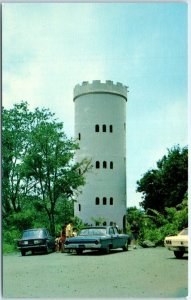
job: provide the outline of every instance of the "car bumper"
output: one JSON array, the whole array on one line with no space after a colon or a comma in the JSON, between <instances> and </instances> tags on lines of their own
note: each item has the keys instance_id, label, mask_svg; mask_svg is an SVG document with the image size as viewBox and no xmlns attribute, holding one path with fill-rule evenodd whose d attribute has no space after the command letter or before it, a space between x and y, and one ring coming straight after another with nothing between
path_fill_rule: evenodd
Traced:
<instances>
[{"instance_id":1,"label":"car bumper","mask_svg":"<svg viewBox=\"0 0 191 300\"><path fill-rule=\"evenodd\" d=\"M95 244L91 243L93 244L87 243L89 244L74 244L64 245L64 248L69 250L72 249L70 250L75 249L90 250L98 250L103 249L102 245L100 244Z\"/></svg>"},{"instance_id":2,"label":"car bumper","mask_svg":"<svg viewBox=\"0 0 191 300\"><path fill-rule=\"evenodd\" d=\"M188 247L174 246L167 246L169 247L165 246L168 250L175 251L182 251L180 252L188 253Z\"/></svg>"},{"instance_id":3,"label":"car bumper","mask_svg":"<svg viewBox=\"0 0 191 300\"><path fill-rule=\"evenodd\" d=\"M34 251L32 250L37 251L45 251L47 249L47 245L32 245L28 246L17 247L18 249L18 250L22 251L20 250L29 251Z\"/></svg>"}]
</instances>

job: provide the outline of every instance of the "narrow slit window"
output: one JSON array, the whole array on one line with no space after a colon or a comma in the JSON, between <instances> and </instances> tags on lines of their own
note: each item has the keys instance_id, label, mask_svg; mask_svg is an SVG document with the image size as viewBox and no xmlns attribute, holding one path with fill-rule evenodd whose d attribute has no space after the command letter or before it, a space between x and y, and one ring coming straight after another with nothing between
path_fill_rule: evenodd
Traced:
<instances>
[{"instance_id":1,"label":"narrow slit window","mask_svg":"<svg viewBox=\"0 0 191 300\"><path fill-rule=\"evenodd\" d=\"M109 125L111 126L109 127L110 129L111 134L113 131L113 125Z\"/></svg>"},{"instance_id":2,"label":"narrow slit window","mask_svg":"<svg viewBox=\"0 0 191 300\"><path fill-rule=\"evenodd\" d=\"M106 205L107 203L107 198L105 197L103 197L103 205Z\"/></svg>"},{"instance_id":3,"label":"narrow slit window","mask_svg":"<svg viewBox=\"0 0 191 300\"><path fill-rule=\"evenodd\" d=\"M78 139L81 140L81 133L78 134Z\"/></svg>"},{"instance_id":4,"label":"narrow slit window","mask_svg":"<svg viewBox=\"0 0 191 300\"><path fill-rule=\"evenodd\" d=\"M102 127L103 132L106 132L106 126L105 123Z\"/></svg>"},{"instance_id":5,"label":"narrow slit window","mask_svg":"<svg viewBox=\"0 0 191 300\"><path fill-rule=\"evenodd\" d=\"M97 169L100 168L100 162L98 161L96 161L96 167Z\"/></svg>"},{"instance_id":6,"label":"narrow slit window","mask_svg":"<svg viewBox=\"0 0 191 300\"><path fill-rule=\"evenodd\" d=\"M114 162L110 161L110 169L113 169L113 163Z\"/></svg>"},{"instance_id":7,"label":"narrow slit window","mask_svg":"<svg viewBox=\"0 0 191 300\"><path fill-rule=\"evenodd\" d=\"M99 125L97 123L95 126L95 132L99 132Z\"/></svg>"},{"instance_id":8,"label":"narrow slit window","mask_svg":"<svg viewBox=\"0 0 191 300\"><path fill-rule=\"evenodd\" d=\"M81 204L79 204L79 211L81 211Z\"/></svg>"},{"instance_id":9,"label":"narrow slit window","mask_svg":"<svg viewBox=\"0 0 191 300\"><path fill-rule=\"evenodd\" d=\"M113 197L110 197L110 205L113 205Z\"/></svg>"},{"instance_id":10,"label":"narrow slit window","mask_svg":"<svg viewBox=\"0 0 191 300\"><path fill-rule=\"evenodd\" d=\"M96 197L95 202L96 205L99 205L100 201L99 197Z\"/></svg>"},{"instance_id":11,"label":"narrow slit window","mask_svg":"<svg viewBox=\"0 0 191 300\"><path fill-rule=\"evenodd\" d=\"M105 168L106 170L107 166L107 162L105 161L103 161L103 168Z\"/></svg>"}]
</instances>

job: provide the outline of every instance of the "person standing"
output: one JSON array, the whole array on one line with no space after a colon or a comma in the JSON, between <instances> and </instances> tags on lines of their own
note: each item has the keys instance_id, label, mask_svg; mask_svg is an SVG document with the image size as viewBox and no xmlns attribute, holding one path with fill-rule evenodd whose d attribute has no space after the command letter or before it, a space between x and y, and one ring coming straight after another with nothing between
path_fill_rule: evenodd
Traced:
<instances>
[{"instance_id":1,"label":"person standing","mask_svg":"<svg viewBox=\"0 0 191 300\"><path fill-rule=\"evenodd\" d=\"M138 240L139 232L140 229L138 223L134 220L132 223L131 228L132 236L132 240L133 248L135 249L137 248L137 244Z\"/></svg>"},{"instance_id":2,"label":"person standing","mask_svg":"<svg viewBox=\"0 0 191 300\"><path fill-rule=\"evenodd\" d=\"M66 227L66 238L74 236L73 235L73 225L71 220L68 225Z\"/></svg>"},{"instance_id":3,"label":"person standing","mask_svg":"<svg viewBox=\"0 0 191 300\"><path fill-rule=\"evenodd\" d=\"M66 237L66 225L63 225L61 230L60 239L60 252L63 253L64 251L64 244Z\"/></svg>"},{"instance_id":4,"label":"person standing","mask_svg":"<svg viewBox=\"0 0 191 300\"><path fill-rule=\"evenodd\" d=\"M61 239L60 234L57 234L57 235L55 239L55 250L56 252L60 252L60 237Z\"/></svg>"},{"instance_id":5,"label":"person standing","mask_svg":"<svg viewBox=\"0 0 191 300\"><path fill-rule=\"evenodd\" d=\"M77 236L77 228L73 228L73 231L72 236L75 237Z\"/></svg>"}]
</instances>

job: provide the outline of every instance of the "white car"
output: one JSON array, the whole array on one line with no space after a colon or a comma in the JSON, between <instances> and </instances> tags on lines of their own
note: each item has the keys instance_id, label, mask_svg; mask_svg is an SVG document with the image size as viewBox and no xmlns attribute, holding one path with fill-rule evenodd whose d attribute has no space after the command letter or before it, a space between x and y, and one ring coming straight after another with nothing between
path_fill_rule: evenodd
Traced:
<instances>
[{"instance_id":1,"label":"white car","mask_svg":"<svg viewBox=\"0 0 191 300\"><path fill-rule=\"evenodd\" d=\"M175 251L174 252L174 256L175 254L176 258L183 258L181 257L185 254L183 253L188 253L188 228L184 228L179 234L175 236L167 236L164 241L164 246L169 250Z\"/></svg>"}]
</instances>

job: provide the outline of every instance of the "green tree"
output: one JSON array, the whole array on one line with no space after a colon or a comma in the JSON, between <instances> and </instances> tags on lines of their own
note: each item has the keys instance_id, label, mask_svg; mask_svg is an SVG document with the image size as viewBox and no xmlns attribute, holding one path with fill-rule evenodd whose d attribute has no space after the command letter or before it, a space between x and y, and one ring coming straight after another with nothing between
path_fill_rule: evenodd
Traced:
<instances>
[{"instance_id":1,"label":"green tree","mask_svg":"<svg viewBox=\"0 0 191 300\"><path fill-rule=\"evenodd\" d=\"M130 224L134 221L137 221L139 223L142 218L144 214L144 211L139 209L138 208L134 206L135 207L128 207L126 213L126 215L127 223Z\"/></svg>"},{"instance_id":2,"label":"green tree","mask_svg":"<svg viewBox=\"0 0 191 300\"><path fill-rule=\"evenodd\" d=\"M155 244L156 246L159 245L164 246L164 238L169 235L175 235L184 228L188 227L188 197L187 192L184 197L182 202L175 207L168 207L164 208L164 212L159 212L155 209L147 209L146 212L142 210L135 207L130 207L127 209L128 233L131 233L130 225L134 219L139 223L140 227L139 240L139 244L145 247L145 241L149 241Z\"/></svg>"},{"instance_id":3,"label":"green tree","mask_svg":"<svg viewBox=\"0 0 191 300\"><path fill-rule=\"evenodd\" d=\"M48 217L51 231L54 235L55 221L55 216L64 201L70 201L72 204L64 207L69 210L69 214L73 213L72 207L75 200L76 195L79 191L79 187L85 184L84 174L91 166L90 161L84 160L81 162L74 162L74 155L78 148L78 144L71 139L68 140L63 130L63 124L57 122L53 114L47 109L42 109L36 108L33 112L29 111L27 102L22 102L19 104L15 104L13 108L9 110L3 108L2 117L2 151L3 155L2 159L3 181L3 194L2 209L4 224L12 224L10 218L17 220L14 214L19 214L20 218L23 219L23 224L26 224L25 219L24 212L28 210L35 212L38 217L40 213L44 217L44 211Z\"/></svg>"},{"instance_id":4,"label":"green tree","mask_svg":"<svg viewBox=\"0 0 191 300\"><path fill-rule=\"evenodd\" d=\"M13 212L17 212L21 211L22 207L22 202L26 195L26 191L28 190L28 185L24 178L22 170L22 166L23 160L30 146L30 134L34 126L33 121L33 114L29 111L28 106L26 102L21 102L21 104L15 104L13 109L7 110L3 107L2 114L2 179L2 195L3 193L2 209L3 217L7 217Z\"/></svg>"},{"instance_id":5,"label":"green tree","mask_svg":"<svg viewBox=\"0 0 191 300\"><path fill-rule=\"evenodd\" d=\"M75 152L78 148L78 144L74 143L74 141L68 139L63 131L63 124L56 122L52 117L49 120L36 126L31 135L31 146L24 160L24 168L26 177L34 188L33 193L37 195L40 204L47 214L50 224L50 229L53 234L55 233L55 218L57 207L60 201L69 200L73 201L77 192L79 187L85 184L84 174L90 167L90 161L84 160L79 163L74 161L74 156Z\"/></svg>"},{"instance_id":6,"label":"green tree","mask_svg":"<svg viewBox=\"0 0 191 300\"><path fill-rule=\"evenodd\" d=\"M146 172L143 176L137 183L137 191L143 193L143 200L140 204L145 210L149 209L154 209L159 212L163 212L166 207L172 207L177 205L181 203L188 188L188 147L181 148L177 146L169 150L168 151L168 155L163 156L163 158L157 162L157 169L153 169Z\"/></svg>"}]
</instances>

